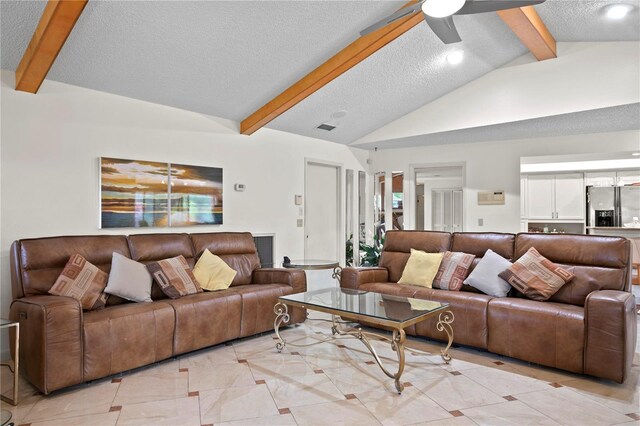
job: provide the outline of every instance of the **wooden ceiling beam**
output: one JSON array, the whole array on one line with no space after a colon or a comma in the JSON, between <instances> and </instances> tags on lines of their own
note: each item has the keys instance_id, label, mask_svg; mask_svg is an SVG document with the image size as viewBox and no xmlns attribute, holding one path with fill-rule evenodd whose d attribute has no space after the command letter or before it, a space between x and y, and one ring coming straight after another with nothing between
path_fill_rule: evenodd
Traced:
<instances>
[{"instance_id":1,"label":"wooden ceiling beam","mask_svg":"<svg viewBox=\"0 0 640 426\"><path fill-rule=\"evenodd\" d=\"M360 37L342 50L246 118L240 123L240 130L242 134L249 135L261 128L336 78L376 52L389 43L408 31L416 25L424 21L422 13L416 13L399 20L367 35ZM416 3L418 0L412 0L403 7Z\"/></svg>"},{"instance_id":2,"label":"wooden ceiling beam","mask_svg":"<svg viewBox=\"0 0 640 426\"><path fill-rule=\"evenodd\" d=\"M499 11L497 12L500 17L520 39L536 58L540 61L557 57L556 41L532 5L527 7L517 8Z\"/></svg>"},{"instance_id":3,"label":"wooden ceiling beam","mask_svg":"<svg viewBox=\"0 0 640 426\"><path fill-rule=\"evenodd\" d=\"M16 71L16 90L33 93L37 92L86 5L87 0L49 0L36 29Z\"/></svg>"}]
</instances>

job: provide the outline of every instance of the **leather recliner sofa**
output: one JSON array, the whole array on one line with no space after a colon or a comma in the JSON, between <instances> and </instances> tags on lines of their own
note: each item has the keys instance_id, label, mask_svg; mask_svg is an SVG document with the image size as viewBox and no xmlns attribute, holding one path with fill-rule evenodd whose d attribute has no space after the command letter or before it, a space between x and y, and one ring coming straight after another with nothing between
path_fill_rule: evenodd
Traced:
<instances>
[{"instance_id":1,"label":"leather recliner sofa","mask_svg":"<svg viewBox=\"0 0 640 426\"><path fill-rule=\"evenodd\" d=\"M426 231L389 231L386 237L378 268L345 268L342 272L341 287L449 303L455 318L453 325L455 343L472 347L542 365L616 381L621 383L628 377L635 353L637 323L635 299L631 292L630 242L626 238L582 235L556 234L450 233ZM519 297L498 298L486 295L471 287L464 285L460 292L397 284L412 248L428 252L463 252L477 255L470 270L474 268L488 249L511 261L517 260L533 246L543 256L575 274L575 278L564 286L547 301L541 302ZM430 318L409 328L407 334L447 341L446 333L436 330L437 318Z\"/></svg>"},{"instance_id":2,"label":"leather recliner sofa","mask_svg":"<svg viewBox=\"0 0 640 426\"><path fill-rule=\"evenodd\" d=\"M252 235L248 233L214 233L182 234L153 234L50 237L15 241L11 248L11 275L13 300L10 310L10 318L20 322L20 371L33 385L46 394L58 389L119 373L209 346L274 329L274 306L279 296L306 291L306 277L303 270L269 268L261 268ZM72 254L80 254L103 271L109 272L113 251L145 264L158 260L183 255L192 268L206 248L221 258L238 273L229 288L221 291L199 293L175 299L167 299L155 282L152 288L152 303L132 303L113 295L109 296L106 308L94 311L83 311L77 299L47 294ZM292 309L290 324L304 322L307 313L301 309Z\"/></svg>"}]
</instances>

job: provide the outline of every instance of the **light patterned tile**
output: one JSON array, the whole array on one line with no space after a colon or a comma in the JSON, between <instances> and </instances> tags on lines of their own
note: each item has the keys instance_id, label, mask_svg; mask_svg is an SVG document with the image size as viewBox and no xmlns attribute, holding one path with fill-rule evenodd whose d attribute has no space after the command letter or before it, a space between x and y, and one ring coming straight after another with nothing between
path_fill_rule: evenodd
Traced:
<instances>
[{"instance_id":1,"label":"light patterned tile","mask_svg":"<svg viewBox=\"0 0 640 426\"><path fill-rule=\"evenodd\" d=\"M422 380L412 380L411 383L446 410L450 411L490 404L500 403L504 401L502 397L494 393L463 375L451 375L441 378Z\"/></svg>"},{"instance_id":2,"label":"light patterned tile","mask_svg":"<svg viewBox=\"0 0 640 426\"><path fill-rule=\"evenodd\" d=\"M629 418L596 402L589 398L579 394L566 387L560 388L550 388L549 390L532 392L521 394L513 395L519 400L556 421L565 424L596 424L607 425L629 421Z\"/></svg>"},{"instance_id":3,"label":"light patterned tile","mask_svg":"<svg viewBox=\"0 0 640 426\"><path fill-rule=\"evenodd\" d=\"M490 389L495 393L501 396L511 395L539 390L547 389L549 385L545 382L505 371L495 368L485 367L467 370L463 371L463 375L480 384Z\"/></svg>"},{"instance_id":4,"label":"light patterned tile","mask_svg":"<svg viewBox=\"0 0 640 426\"><path fill-rule=\"evenodd\" d=\"M427 422L423 422L417 423L411 426L474 426L478 425L466 416L460 417L454 417L446 419L438 420Z\"/></svg>"},{"instance_id":5,"label":"light patterned tile","mask_svg":"<svg viewBox=\"0 0 640 426\"><path fill-rule=\"evenodd\" d=\"M119 412L109 412L105 413L59 419L45 420L31 423L30 426L84 426L88 425L105 426L115 426L118 419Z\"/></svg>"},{"instance_id":6,"label":"light patterned tile","mask_svg":"<svg viewBox=\"0 0 640 426\"><path fill-rule=\"evenodd\" d=\"M266 385L253 385L253 386L222 389L217 389L202 391L199 396L200 406L201 424L216 424L230 421L251 419L267 417L278 415L279 412Z\"/></svg>"},{"instance_id":7,"label":"light patterned tile","mask_svg":"<svg viewBox=\"0 0 640 426\"><path fill-rule=\"evenodd\" d=\"M123 373L122 378L138 377L151 376L156 376L164 374L172 374L178 372L179 368L179 364L178 360L166 360L146 366L139 368L129 372Z\"/></svg>"},{"instance_id":8,"label":"light patterned tile","mask_svg":"<svg viewBox=\"0 0 640 426\"><path fill-rule=\"evenodd\" d=\"M357 394L382 389L386 389L392 392L396 392L393 378L392 380L384 374L377 365L369 365L362 363L360 365L325 370L325 373L343 394Z\"/></svg>"},{"instance_id":9,"label":"light patterned tile","mask_svg":"<svg viewBox=\"0 0 640 426\"><path fill-rule=\"evenodd\" d=\"M340 400L345 398L343 394L332 382L328 377L323 374L308 375L293 377L276 380L267 380L266 383L276 404L280 408L289 408L297 406L308 405Z\"/></svg>"},{"instance_id":10,"label":"light patterned tile","mask_svg":"<svg viewBox=\"0 0 640 426\"><path fill-rule=\"evenodd\" d=\"M315 346L317 347L302 352L302 356L307 363L314 368L331 369L354 366L363 362L363 358L361 358L357 352L347 348L339 348L331 346Z\"/></svg>"},{"instance_id":11,"label":"light patterned tile","mask_svg":"<svg viewBox=\"0 0 640 426\"><path fill-rule=\"evenodd\" d=\"M298 425L303 426L309 425L313 426L364 425L379 425L378 420L356 399L346 400L291 408L291 411Z\"/></svg>"},{"instance_id":12,"label":"light patterned tile","mask_svg":"<svg viewBox=\"0 0 640 426\"><path fill-rule=\"evenodd\" d=\"M400 426L413 424L417 421L426 421L451 418L451 414L444 410L422 392L413 387L406 387L400 396L398 393L391 393L386 390L380 390L355 395L358 399L383 425L396 425Z\"/></svg>"},{"instance_id":13,"label":"light patterned tile","mask_svg":"<svg viewBox=\"0 0 640 426\"><path fill-rule=\"evenodd\" d=\"M287 414L281 415L259 418L255 418L221 423L217 426L296 426L296 422L291 414Z\"/></svg>"},{"instance_id":14,"label":"light patterned tile","mask_svg":"<svg viewBox=\"0 0 640 426\"><path fill-rule=\"evenodd\" d=\"M248 360L248 365L252 373L255 380L277 379L279 378L292 377L310 374L314 374L314 368L307 363L300 355L278 354L277 355L263 358L256 358Z\"/></svg>"},{"instance_id":15,"label":"light patterned tile","mask_svg":"<svg viewBox=\"0 0 640 426\"><path fill-rule=\"evenodd\" d=\"M463 414L471 419L476 423L480 425L493 426L506 426L517 425L521 426L530 425L553 426L558 426L559 424L536 410L533 409L519 401L514 401L466 409L462 410Z\"/></svg>"},{"instance_id":16,"label":"light patterned tile","mask_svg":"<svg viewBox=\"0 0 640 426\"><path fill-rule=\"evenodd\" d=\"M232 346L236 353L237 360L244 359L246 360L254 358L259 358L272 355L278 353L276 349L276 341L268 336L259 336L255 337L243 339L239 341L235 341ZM290 353L289 349L286 348L281 352L286 353Z\"/></svg>"},{"instance_id":17,"label":"light patterned tile","mask_svg":"<svg viewBox=\"0 0 640 426\"><path fill-rule=\"evenodd\" d=\"M0 408L4 411L9 411L12 416L12 420L16 425L26 423L24 420L35 404L45 396L41 395L32 395L34 396L29 396L23 399L19 399L19 402L17 406L11 405L3 401L0 402Z\"/></svg>"},{"instance_id":18,"label":"light patterned tile","mask_svg":"<svg viewBox=\"0 0 640 426\"><path fill-rule=\"evenodd\" d=\"M179 368L204 367L223 364L233 364L237 362L236 352L232 346L219 345L214 347L201 350L180 356L179 364Z\"/></svg>"},{"instance_id":19,"label":"light patterned tile","mask_svg":"<svg viewBox=\"0 0 640 426\"><path fill-rule=\"evenodd\" d=\"M189 369L189 391L199 391L209 389L219 389L232 387L245 386L255 384L255 380L247 363L237 363L233 364L223 364L205 367L193 367Z\"/></svg>"},{"instance_id":20,"label":"light patterned tile","mask_svg":"<svg viewBox=\"0 0 640 426\"><path fill-rule=\"evenodd\" d=\"M46 420L55 420L65 418L105 413L109 412L111 406L119 386L120 385L109 382L102 382L88 385L84 385L41 398L34 405L27 415L25 416L24 421L30 423Z\"/></svg>"},{"instance_id":21,"label":"light patterned tile","mask_svg":"<svg viewBox=\"0 0 640 426\"><path fill-rule=\"evenodd\" d=\"M199 404L198 398L194 397L169 400L157 401L122 406L117 424L121 426L147 425L151 424L156 425L200 426Z\"/></svg>"},{"instance_id":22,"label":"light patterned tile","mask_svg":"<svg viewBox=\"0 0 640 426\"><path fill-rule=\"evenodd\" d=\"M155 374L135 375L123 377L114 401L112 405L121 405L182 398L187 396L188 392L188 372L178 372L177 370L172 372L167 372Z\"/></svg>"}]
</instances>

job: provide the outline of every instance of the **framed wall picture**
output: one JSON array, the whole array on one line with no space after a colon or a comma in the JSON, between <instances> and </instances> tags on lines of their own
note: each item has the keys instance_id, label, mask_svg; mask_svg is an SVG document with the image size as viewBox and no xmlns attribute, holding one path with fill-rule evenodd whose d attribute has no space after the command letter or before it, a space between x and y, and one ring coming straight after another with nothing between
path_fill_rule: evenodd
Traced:
<instances>
[{"instance_id":1,"label":"framed wall picture","mask_svg":"<svg viewBox=\"0 0 640 426\"><path fill-rule=\"evenodd\" d=\"M101 228L140 227L164 227L169 226L168 163L108 158L102 157L100 161L101 165Z\"/></svg>"},{"instance_id":2,"label":"framed wall picture","mask_svg":"<svg viewBox=\"0 0 640 426\"><path fill-rule=\"evenodd\" d=\"M209 224L223 224L223 177L222 168L194 166L171 163L170 167L171 171L170 188L170 209L171 213L170 226L183 226Z\"/></svg>"},{"instance_id":3,"label":"framed wall picture","mask_svg":"<svg viewBox=\"0 0 640 426\"><path fill-rule=\"evenodd\" d=\"M185 226L223 224L223 172L222 168L101 157L100 162L101 171L100 176L100 228L151 227Z\"/></svg>"}]
</instances>

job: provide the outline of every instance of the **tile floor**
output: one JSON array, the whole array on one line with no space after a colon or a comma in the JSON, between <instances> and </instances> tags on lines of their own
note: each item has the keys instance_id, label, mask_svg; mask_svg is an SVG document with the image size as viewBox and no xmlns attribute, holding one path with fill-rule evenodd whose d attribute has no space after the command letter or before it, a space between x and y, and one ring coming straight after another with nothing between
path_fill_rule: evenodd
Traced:
<instances>
[{"instance_id":1,"label":"tile floor","mask_svg":"<svg viewBox=\"0 0 640 426\"><path fill-rule=\"evenodd\" d=\"M16 408L2 402L2 409L11 410L16 425L269 425L527 425L595 425L640 424L640 355L637 349L632 376L622 385L546 368L468 348L454 348L452 364L444 365L438 354L442 344L411 338L412 345L433 355L407 353L407 365L403 377L406 387L402 395L396 394L392 381L381 372L361 343L355 340L334 341L303 348L286 347L282 354L275 351L274 333L268 333L252 338L244 339L188 354L148 367L58 392L45 398L23 380L20 385L21 402ZM328 323L308 321L302 325L285 329L282 333L289 342L314 343L328 330ZM375 341L374 345L389 362L394 355L384 343ZM2 369L2 393L11 392L11 376Z\"/></svg>"}]
</instances>

